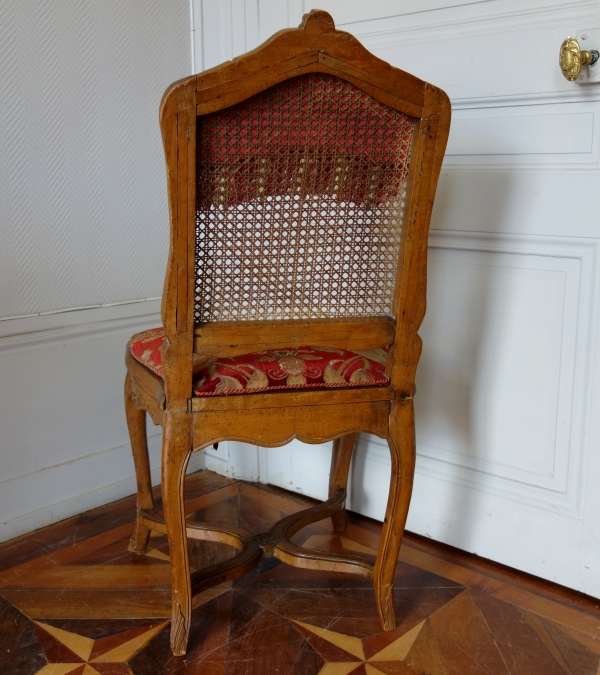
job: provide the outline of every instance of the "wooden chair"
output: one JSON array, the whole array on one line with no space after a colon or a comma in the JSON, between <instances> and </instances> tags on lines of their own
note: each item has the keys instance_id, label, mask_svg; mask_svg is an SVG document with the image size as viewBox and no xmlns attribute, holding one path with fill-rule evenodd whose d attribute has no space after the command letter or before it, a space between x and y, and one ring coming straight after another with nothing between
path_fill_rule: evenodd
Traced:
<instances>
[{"instance_id":1,"label":"wooden chair","mask_svg":"<svg viewBox=\"0 0 600 675\"><path fill-rule=\"evenodd\" d=\"M298 567L356 573L372 579L383 630L394 629L393 577L410 501L415 459L413 403L414 379L422 342L417 333L425 312L427 237L432 206L450 124L450 105L446 93L374 57L353 36L337 30L327 12L311 11L298 29L281 31L257 49L233 61L172 84L162 99L160 121L166 156L171 226L170 249L162 305L163 327L132 337L126 355L125 406L137 474L138 516L130 550L143 555L152 529L167 534L172 566L171 648L176 656L186 652L194 594L251 570L264 555ZM312 444L334 440L329 501L278 522L269 532L255 537L240 529L186 521L184 509L184 477L191 453L228 438L268 447L284 445L295 438ZM351 457L357 432L369 432L389 441L392 471L389 498L376 563L357 555L306 550L291 543L290 536L308 524L331 516L336 533L346 528L345 495ZM163 426L162 491L164 516L153 510L144 413ZM234 558L190 574L187 538L224 542L239 549Z\"/></svg>"}]
</instances>

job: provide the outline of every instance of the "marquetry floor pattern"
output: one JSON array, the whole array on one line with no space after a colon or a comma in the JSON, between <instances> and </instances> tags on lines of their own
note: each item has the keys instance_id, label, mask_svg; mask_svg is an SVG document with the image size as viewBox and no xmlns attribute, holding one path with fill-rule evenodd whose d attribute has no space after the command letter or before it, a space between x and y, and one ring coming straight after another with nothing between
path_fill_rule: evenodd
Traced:
<instances>
[{"instance_id":1,"label":"marquetry floor pattern","mask_svg":"<svg viewBox=\"0 0 600 675\"><path fill-rule=\"evenodd\" d=\"M370 582L356 577L296 569L266 559L254 572L196 597L188 655L176 658L169 651L169 559L165 536L153 536L148 556L140 557L126 552L135 511L132 497L43 529L0 546L0 674L5 675L157 675L161 674L259 675L598 675L600 656L600 612L594 600L409 534L404 541L395 581L397 630L381 633ZM241 483L203 471L188 478L188 509L196 518L235 525L259 533L284 516L313 504L310 500L279 490ZM379 524L356 515L343 535L333 535L329 519L308 527L296 535L295 542L325 551L345 549L373 556L378 542ZM193 566L198 568L233 554L229 546L193 541L189 549Z\"/></svg>"}]
</instances>

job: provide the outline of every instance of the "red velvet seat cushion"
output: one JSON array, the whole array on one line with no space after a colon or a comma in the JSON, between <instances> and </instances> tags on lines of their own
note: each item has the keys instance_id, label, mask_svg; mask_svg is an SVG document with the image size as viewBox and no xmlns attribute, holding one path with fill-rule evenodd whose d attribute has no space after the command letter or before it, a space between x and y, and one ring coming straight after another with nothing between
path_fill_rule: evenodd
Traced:
<instances>
[{"instance_id":1,"label":"red velvet seat cushion","mask_svg":"<svg viewBox=\"0 0 600 675\"><path fill-rule=\"evenodd\" d=\"M386 350L380 349L355 352L341 349L308 346L247 354L231 358L222 358L210 364L195 374L193 385L195 396L199 397L291 389L309 389L367 386L384 386L390 383L385 373ZM162 355L160 349L165 340L163 327L145 331L134 335L128 343L133 358L162 378Z\"/></svg>"}]
</instances>

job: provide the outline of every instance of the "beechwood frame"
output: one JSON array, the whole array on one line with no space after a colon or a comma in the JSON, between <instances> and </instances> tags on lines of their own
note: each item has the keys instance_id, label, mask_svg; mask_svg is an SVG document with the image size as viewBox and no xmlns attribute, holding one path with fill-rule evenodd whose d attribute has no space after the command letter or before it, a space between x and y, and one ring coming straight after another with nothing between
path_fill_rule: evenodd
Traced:
<instances>
[{"instance_id":1,"label":"beechwood frame","mask_svg":"<svg viewBox=\"0 0 600 675\"><path fill-rule=\"evenodd\" d=\"M324 11L314 10L304 17L299 29L282 30L252 52L210 70L176 82L167 89L160 107L160 123L166 156L171 234L162 305L162 320L167 339L163 351L163 380L126 354L125 404L138 485L138 516L129 550L145 554L151 529L167 534L172 568L172 604L171 647L175 655L185 654L190 628L193 595L251 570L263 556L273 556L298 567L357 573L372 579L383 630L394 629L393 578L410 502L415 465L414 382L421 346L418 330L425 313L428 226L450 125L451 108L447 95L438 88L396 68L372 55L350 34L336 30L332 18ZM196 194L196 117L227 108L289 78L308 73L327 73L348 81L382 103L416 118L402 248L398 266L393 318L222 322L194 325ZM270 447L283 445L295 438L312 444L334 440L328 502L281 520L267 533L256 536L232 527L220 527L187 521L184 506L184 480L190 453L226 439ZM389 348L386 370L389 386L266 393L191 398L193 372L203 360L307 344L353 349ZM290 543L290 537L306 524L331 516L336 533L346 528L345 496L351 457L357 432L368 432L388 441L391 457L391 483L384 524L375 564L356 554L308 550ZM163 429L162 472L163 515L154 510L145 428L146 411ZM190 574L187 545L188 537L228 543L240 551L234 558Z\"/></svg>"}]
</instances>

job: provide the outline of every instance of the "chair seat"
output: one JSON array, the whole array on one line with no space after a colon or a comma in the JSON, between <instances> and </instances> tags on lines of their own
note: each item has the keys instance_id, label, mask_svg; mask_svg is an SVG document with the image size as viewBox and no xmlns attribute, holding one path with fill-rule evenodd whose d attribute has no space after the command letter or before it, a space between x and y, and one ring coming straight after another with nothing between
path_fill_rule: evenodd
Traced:
<instances>
[{"instance_id":1,"label":"chair seat","mask_svg":"<svg viewBox=\"0 0 600 675\"><path fill-rule=\"evenodd\" d=\"M214 361L194 374L193 386L194 396L199 397L252 393L275 390L296 389L315 389L348 387L383 386L390 384L385 372L387 353L385 348L362 351L352 351L327 347L307 346L254 353ZM166 338L164 329L160 327L141 332L133 336L129 342L130 352L137 361L159 377L163 376L161 348Z\"/></svg>"}]
</instances>

